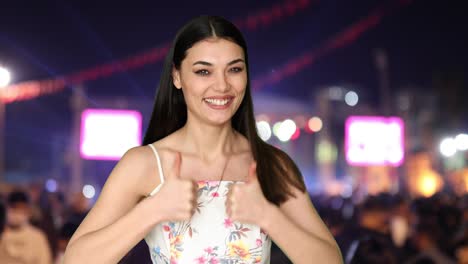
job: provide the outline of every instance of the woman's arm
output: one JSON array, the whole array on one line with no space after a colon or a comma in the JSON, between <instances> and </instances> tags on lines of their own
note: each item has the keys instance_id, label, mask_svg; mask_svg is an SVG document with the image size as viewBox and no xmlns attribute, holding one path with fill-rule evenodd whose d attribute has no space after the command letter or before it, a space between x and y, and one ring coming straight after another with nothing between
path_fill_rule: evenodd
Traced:
<instances>
[{"instance_id":1,"label":"woman's arm","mask_svg":"<svg viewBox=\"0 0 468 264\"><path fill-rule=\"evenodd\" d=\"M138 202L142 197L152 189L145 190L148 185L152 188L159 185L160 181L153 155L148 148L138 147L130 150L124 155L110 175L96 204L86 217L69 242L64 258L64 264L83 263L116 263L158 223L169 220L180 221L185 221L191 218L196 208L196 200L197 184L191 181L180 178L181 155L176 153L173 166L165 178L164 184L157 194Z\"/></svg>"},{"instance_id":2,"label":"woman's arm","mask_svg":"<svg viewBox=\"0 0 468 264\"><path fill-rule=\"evenodd\" d=\"M307 193L303 193L296 189L294 193L296 197L292 197L279 207L273 204L269 203L264 212L265 214L260 225L278 246L289 258L294 263L343 263L343 259L340 251L338 245L314 208Z\"/></svg>"},{"instance_id":3,"label":"woman's arm","mask_svg":"<svg viewBox=\"0 0 468 264\"><path fill-rule=\"evenodd\" d=\"M228 215L232 220L256 224L261 227L294 263L309 263L313 262L322 263L344 263L339 248L334 239L321 219L315 210L306 191L302 192L293 186L290 187L293 192L294 197L291 197L279 207L267 200L263 194L256 173L256 163L254 162L250 167L248 176L245 184L232 186L228 194L226 201L226 210ZM287 175L297 177L300 175ZM286 170L290 172L294 170Z\"/></svg>"},{"instance_id":4,"label":"woman's arm","mask_svg":"<svg viewBox=\"0 0 468 264\"><path fill-rule=\"evenodd\" d=\"M138 203L142 196L141 191L141 183L149 172L144 159L148 157L141 148L133 148L126 153L118 163L111 173L105 184L97 202L88 214L72 237L65 252L64 264L83 263L116 263L135 245L141 240L144 236L159 220L149 213L153 211L148 208L149 203L146 199ZM150 175L158 174L155 168ZM153 178L159 184L158 175Z\"/></svg>"}]
</instances>

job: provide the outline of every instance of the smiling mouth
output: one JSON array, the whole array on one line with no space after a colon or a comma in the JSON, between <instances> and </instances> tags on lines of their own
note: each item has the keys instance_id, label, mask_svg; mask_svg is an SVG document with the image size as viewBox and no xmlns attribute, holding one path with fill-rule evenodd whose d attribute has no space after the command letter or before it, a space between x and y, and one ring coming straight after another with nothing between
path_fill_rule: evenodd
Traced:
<instances>
[{"instance_id":1,"label":"smiling mouth","mask_svg":"<svg viewBox=\"0 0 468 264\"><path fill-rule=\"evenodd\" d=\"M233 98L217 99L209 98L205 98L204 101L212 105L221 106L227 105Z\"/></svg>"}]
</instances>

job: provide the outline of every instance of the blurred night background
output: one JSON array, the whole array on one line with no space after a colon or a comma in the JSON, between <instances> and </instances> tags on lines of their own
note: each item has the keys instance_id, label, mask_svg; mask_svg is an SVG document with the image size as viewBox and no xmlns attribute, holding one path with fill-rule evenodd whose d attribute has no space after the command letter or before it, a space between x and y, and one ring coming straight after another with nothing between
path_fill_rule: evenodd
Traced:
<instances>
[{"instance_id":1,"label":"blurred night background","mask_svg":"<svg viewBox=\"0 0 468 264\"><path fill-rule=\"evenodd\" d=\"M31 223L46 234L54 258L58 263L68 239L98 196L101 188L119 158L87 157L80 149L80 141L83 137L82 114L85 109L132 110L142 119L136 145L147 126L165 54L177 30L191 18L204 14L220 15L234 22L245 36L249 48L250 72L258 130L264 140L286 151L300 167L315 207L337 240L347 263L468 263L468 103L467 71L468 67L466 2L424 0L364 1L271 0L223 2L217 1L51 1L2 1L0 8L0 195L8 208L22 190L28 194L32 211ZM121 263L149 263L141 259L146 249L140 245L124 259ZM274 247L271 263L290 263L279 249ZM119 149L132 147L131 142Z\"/></svg>"}]
</instances>

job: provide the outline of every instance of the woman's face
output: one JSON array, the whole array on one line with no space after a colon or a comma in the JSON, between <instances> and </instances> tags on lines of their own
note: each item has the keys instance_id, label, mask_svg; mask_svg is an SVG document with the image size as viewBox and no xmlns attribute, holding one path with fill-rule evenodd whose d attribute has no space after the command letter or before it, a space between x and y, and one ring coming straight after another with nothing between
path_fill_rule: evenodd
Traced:
<instances>
[{"instance_id":1,"label":"woman's face","mask_svg":"<svg viewBox=\"0 0 468 264\"><path fill-rule=\"evenodd\" d=\"M187 50L187 54L185 58L181 63L180 70L173 69L173 78L175 87L183 91L188 111L188 118L194 118L200 121L215 125L223 124L230 121L230 120L240 106L245 93L247 82L247 76L244 52L242 48L233 42L224 39L216 38L211 38L199 42Z\"/></svg>"}]
</instances>

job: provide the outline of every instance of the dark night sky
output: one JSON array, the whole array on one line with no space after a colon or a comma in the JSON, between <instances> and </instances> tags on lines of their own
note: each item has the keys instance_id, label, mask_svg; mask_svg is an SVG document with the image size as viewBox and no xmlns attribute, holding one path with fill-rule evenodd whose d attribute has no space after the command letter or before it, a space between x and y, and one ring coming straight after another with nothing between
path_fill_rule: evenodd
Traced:
<instances>
[{"instance_id":1,"label":"dark night sky","mask_svg":"<svg viewBox=\"0 0 468 264\"><path fill-rule=\"evenodd\" d=\"M8 66L13 73L13 82L57 77L141 52L171 41L177 29L192 17L202 14L217 14L232 20L245 17L262 9L285 1L166 1L162 4L156 1L43 1L2 1L0 8L0 63ZM434 1L414 0L411 4L396 11L384 18L380 24L368 31L353 43L320 58L317 62L276 84L265 87L260 93L287 96L298 99L310 97L317 86L341 83L352 83L359 86L364 99L372 104L376 104L378 82L372 53L375 48L384 48L389 56L391 84L393 91L404 85L411 84L425 88L431 88L434 72L458 68L466 77L467 68L466 17L464 1ZM248 43L252 77L268 73L291 59L317 47L321 42L368 14L374 8L385 1L323 1L312 1L307 8L299 11L291 17L287 17L254 31L243 30ZM35 168L41 163L40 169L46 169L50 161L51 143L66 144L70 125L70 111L68 105L70 88L60 93L39 98L35 100L15 103L7 105L7 167L11 169L20 167ZM121 95L152 100L159 77L162 63L160 62L85 84L89 92L90 99L105 95Z\"/></svg>"}]
</instances>

